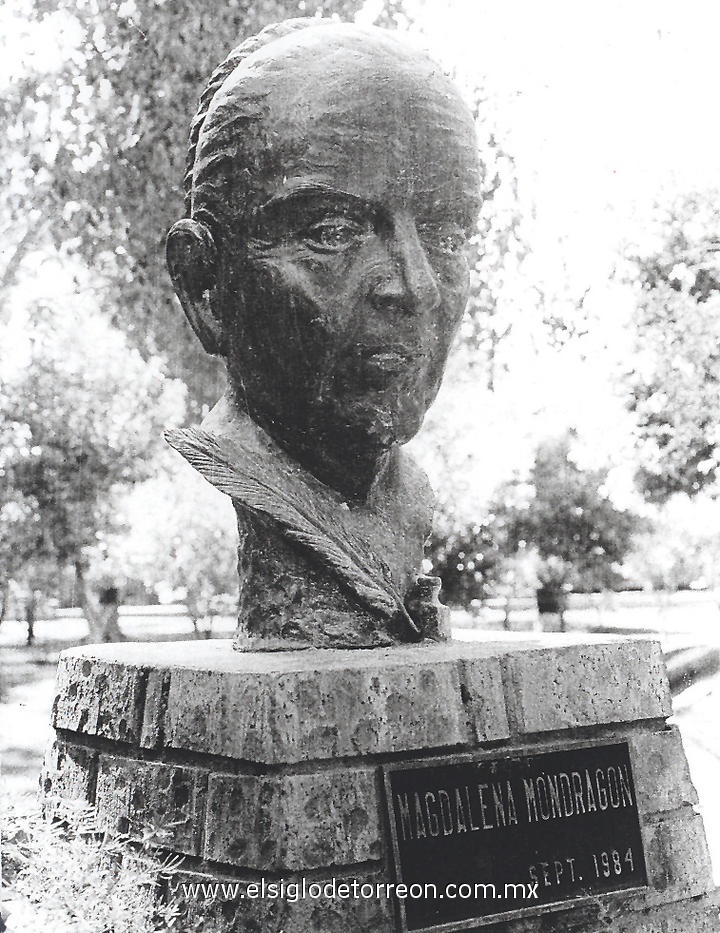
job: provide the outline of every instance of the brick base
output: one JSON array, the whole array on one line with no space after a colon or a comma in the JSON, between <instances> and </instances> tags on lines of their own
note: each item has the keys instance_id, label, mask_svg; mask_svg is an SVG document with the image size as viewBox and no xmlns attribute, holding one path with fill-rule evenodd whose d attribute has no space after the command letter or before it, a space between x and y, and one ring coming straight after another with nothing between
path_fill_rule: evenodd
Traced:
<instances>
[{"instance_id":1,"label":"brick base","mask_svg":"<svg viewBox=\"0 0 720 933\"><path fill-rule=\"evenodd\" d=\"M659 646L646 640L506 635L482 642L351 651L305 651L271 654L239 654L225 641L94 646L65 652L60 659L53 723L57 735L47 757L42 784L48 808L59 798L95 803L100 827L140 837L153 825L164 848L185 856L184 868L172 882L285 880L394 881L381 770L386 761L418 761L438 755L492 750L498 757L519 747L539 752L566 742L629 743L650 887L640 893L604 895L556 910L538 908L521 918L481 926L484 933L716 933L720 928L705 837L678 731L664 722L671 712L670 696ZM240 933L396 933L395 904L386 900L245 900L230 896L213 900L187 894L188 915L216 916L225 930Z\"/></svg>"}]
</instances>

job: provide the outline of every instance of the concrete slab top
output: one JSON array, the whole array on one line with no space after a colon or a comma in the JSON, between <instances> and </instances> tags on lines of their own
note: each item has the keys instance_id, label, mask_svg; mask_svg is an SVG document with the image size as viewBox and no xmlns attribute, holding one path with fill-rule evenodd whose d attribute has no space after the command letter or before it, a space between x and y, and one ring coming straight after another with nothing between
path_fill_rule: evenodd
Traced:
<instances>
[{"instance_id":1,"label":"concrete slab top","mask_svg":"<svg viewBox=\"0 0 720 933\"><path fill-rule=\"evenodd\" d=\"M128 642L82 646L62 651L61 660L94 659L107 663L150 668L157 670L210 670L220 673L266 673L303 672L323 670L386 668L422 665L485 658L500 658L526 652L551 652L569 648L591 648L622 643L652 644L656 639L624 636L550 633L529 635L525 633L492 632L483 634L483 641L454 639L448 642L366 649L319 649L265 652L244 652L233 650L232 641L224 639L195 640L166 642Z\"/></svg>"}]
</instances>

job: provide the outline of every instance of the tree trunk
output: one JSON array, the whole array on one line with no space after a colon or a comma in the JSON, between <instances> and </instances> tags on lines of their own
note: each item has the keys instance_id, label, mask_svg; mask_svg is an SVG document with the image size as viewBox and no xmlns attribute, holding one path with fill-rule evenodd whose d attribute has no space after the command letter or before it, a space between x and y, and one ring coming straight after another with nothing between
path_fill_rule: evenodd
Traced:
<instances>
[{"instance_id":1,"label":"tree trunk","mask_svg":"<svg viewBox=\"0 0 720 933\"><path fill-rule=\"evenodd\" d=\"M25 617L27 630L26 645L31 648L35 640L34 629L34 625L36 618L36 597L33 591L25 602Z\"/></svg>"},{"instance_id":2,"label":"tree trunk","mask_svg":"<svg viewBox=\"0 0 720 933\"><path fill-rule=\"evenodd\" d=\"M505 599L504 613L503 624L503 628L506 632L511 630L511 622L510 618L511 612L511 601L512 597L508 594Z\"/></svg>"},{"instance_id":3,"label":"tree trunk","mask_svg":"<svg viewBox=\"0 0 720 933\"><path fill-rule=\"evenodd\" d=\"M0 319L4 319L10 302L5 300L5 296L9 296L17 281L20 268L25 257L30 251L41 239L44 230L48 225L46 221L41 227L30 225L15 246L11 255L0 275L0 293L4 300L0 301ZM3 235L3 243L7 244L7 229L2 231Z\"/></svg>"},{"instance_id":4,"label":"tree trunk","mask_svg":"<svg viewBox=\"0 0 720 933\"><path fill-rule=\"evenodd\" d=\"M556 631L565 632L566 594L562 586L555 583L547 583L536 589L536 599L539 617L538 623L540 631Z\"/></svg>"},{"instance_id":5,"label":"tree trunk","mask_svg":"<svg viewBox=\"0 0 720 933\"><path fill-rule=\"evenodd\" d=\"M9 585L6 580L0 588L0 626L5 619L9 598Z\"/></svg>"},{"instance_id":6,"label":"tree trunk","mask_svg":"<svg viewBox=\"0 0 720 933\"><path fill-rule=\"evenodd\" d=\"M188 614L194 629L194 634L196 638L210 638L210 630L200 627L200 621L205 618L205 614L201 610L199 601L193 594L189 586L185 603ZM212 617L210 617L210 628L212 624Z\"/></svg>"},{"instance_id":7,"label":"tree trunk","mask_svg":"<svg viewBox=\"0 0 720 933\"><path fill-rule=\"evenodd\" d=\"M106 587L103 591L103 598L97 602L93 600L88 590L84 574L83 562L78 559L75 563L76 591L79 603L88 625L90 643L104 643L122 641L124 637L119 626L118 613L117 590L113 587ZM105 594L114 594L113 598L105 597Z\"/></svg>"}]
</instances>

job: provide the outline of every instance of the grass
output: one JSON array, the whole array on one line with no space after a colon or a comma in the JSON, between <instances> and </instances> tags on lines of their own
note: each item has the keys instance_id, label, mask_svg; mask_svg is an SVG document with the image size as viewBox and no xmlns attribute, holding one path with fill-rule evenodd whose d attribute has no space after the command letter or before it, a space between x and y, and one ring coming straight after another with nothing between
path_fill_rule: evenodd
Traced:
<instances>
[{"instance_id":1,"label":"grass","mask_svg":"<svg viewBox=\"0 0 720 933\"><path fill-rule=\"evenodd\" d=\"M179 900L164 894L172 887L167 883L181 863L160 860L149 848L158 841L148 837L142 846L131 845L125 837L97 833L91 809L64 804L59 819L44 819L36 809L21 808L10 800L0 803L0 830L3 840L3 898L0 928L12 933L35 933L40 930L68 933L156 933L160 931L180 931L184 933L217 933L216 923L200 918L190 924Z\"/></svg>"}]
</instances>

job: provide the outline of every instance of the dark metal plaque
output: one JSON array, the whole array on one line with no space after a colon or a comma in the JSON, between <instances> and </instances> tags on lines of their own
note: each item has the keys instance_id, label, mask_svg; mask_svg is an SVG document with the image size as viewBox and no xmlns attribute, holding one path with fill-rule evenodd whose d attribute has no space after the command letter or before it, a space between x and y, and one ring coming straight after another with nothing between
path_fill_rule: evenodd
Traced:
<instances>
[{"instance_id":1,"label":"dark metal plaque","mask_svg":"<svg viewBox=\"0 0 720 933\"><path fill-rule=\"evenodd\" d=\"M621 743L590 747L570 747L544 752L516 752L505 757L457 756L415 764L385 765L385 782L397 883L408 887L397 897L403 931L459 930L509 914L524 913L584 897L645 886L647 880L628 744Z\"/></svg>"}]
</instances>

